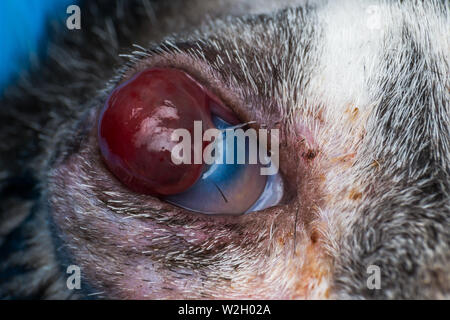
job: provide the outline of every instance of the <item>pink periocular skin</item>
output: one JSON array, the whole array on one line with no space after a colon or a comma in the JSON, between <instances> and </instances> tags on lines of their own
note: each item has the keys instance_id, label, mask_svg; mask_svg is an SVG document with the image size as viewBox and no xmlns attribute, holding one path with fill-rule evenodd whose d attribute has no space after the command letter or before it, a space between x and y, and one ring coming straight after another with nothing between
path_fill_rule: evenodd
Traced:
<instances>
[{"instance_id":1,"label":"pink periocular skin","mask_svg":"<svg viewBox=\"0 0 450 320\"><path fill-rule=\"evenodd\" d=\"M204 168L204 164L175 164L171 158L171 150L179 142L170 140L175 129L186 129L194 137L194 121L201 121L203 130L214 127L212 120L213 113L234 124L238 122L231 111L221 104L219 100L183 71L175 69L147 69L137 74L132 78L119 86L112 92L102 111L99 119L98 132L99 143L102 156L108 168L120 181L130 189L136 192L158 196L170 195L183 192L193 185L199 178ZM191 140L191 159L194 160L194 148ZM203 143L202 150L208 145Z\"/></svg>"}]
</instances>

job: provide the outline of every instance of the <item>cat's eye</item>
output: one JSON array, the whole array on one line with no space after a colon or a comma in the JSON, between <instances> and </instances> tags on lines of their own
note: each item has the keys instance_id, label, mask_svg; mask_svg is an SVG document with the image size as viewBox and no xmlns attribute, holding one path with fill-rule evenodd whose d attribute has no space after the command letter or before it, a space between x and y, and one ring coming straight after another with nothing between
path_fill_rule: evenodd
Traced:
<instances>
[{"instance_id":1,"label":"cat's eye","mask_svg":"<svg viewBox=\"0 0 450 320\"><path fill-rule=\"evenodd\" d=\"M226 161L227 154L232 151L234 161L240 151L248 158L248 145L259 142L247 140L244 146L238 146L235 138L223 144L223 152L216 158L223 160L208 164L204 160L203 153L209 145L218 141L198 141L197 124L201 124L202 130L217 129L224 133L240 125L239 121L230 110L226 107L212 94L186 73L176 69L148 69L139 73L119 86L112 92L99 117L98 132L100 151L107 166L120 182L133 191L158 197L162 200L186 209L207 214L238 214L259 210L276 205L283 197L283 183L279 174L269 175L261 175L262 164L233 161ZM178 162L174 161L174 149L179 143L174 140L174 134L180 130L193 138L180 154L186 161Z\"/></svg>"}]
</instances>

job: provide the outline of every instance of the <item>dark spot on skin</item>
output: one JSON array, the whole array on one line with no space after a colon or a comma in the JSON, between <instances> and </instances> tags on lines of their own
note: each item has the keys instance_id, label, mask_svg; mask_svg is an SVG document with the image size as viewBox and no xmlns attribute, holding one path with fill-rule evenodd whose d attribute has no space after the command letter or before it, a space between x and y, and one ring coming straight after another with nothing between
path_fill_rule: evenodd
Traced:
<instances>
[{"instance_id":1,"label":"dark spot on skin","mask_svg":"<svg viewBox=\"0 0 450 320\"><path fill-rule=\"evenodd\" d=\"M349 104L345 110L345 113L349 115L350 120L353 122L356 120L359 114L359 108L357 107L355 107L351 104Z\"/></svg>"},{"instance_id":2,"label":"dark spot on skin","mask_svg":"<svg viewBox=\"0 0 450 320\"><path fill-rule=\"evenodd\" d=\"M315 244L318 242L319 236L318 232L319 231L315 230L311 233L310 238L312 243Z\"/></svg>"},{"instance_id":3,"label":"dark spot on skin","mask_svg":"<svg viewBox=\"0 0 450 320\"><path fill-rule=\"evenodd\" d=\"M350 199L355 201L361 199L362 195L362 193L354 189L350 191L349 197Z\"/></svg>"},{"instance_id":4,"label":"dark spot on skin","mask_svg":"<svg viewBox=\"0 0 450 320\"><path fill-rule=\"evenodd\" d=\"M375 158L372 163L371 166L376 169L379 169L380 165L379 160L378 162Z\"/></svg>"},{"instance_id":5,"label":"dark spot on skin","mask_svg":"<svg viewBox=\"0 0 450 320\"><path fill-rule=\"evenodd\" d=\"M302 156L305 160L309 161L313 160L317 155L319 153L315 150L309 150L307 151L302 153Z\"/></svg>"}]
</instances>

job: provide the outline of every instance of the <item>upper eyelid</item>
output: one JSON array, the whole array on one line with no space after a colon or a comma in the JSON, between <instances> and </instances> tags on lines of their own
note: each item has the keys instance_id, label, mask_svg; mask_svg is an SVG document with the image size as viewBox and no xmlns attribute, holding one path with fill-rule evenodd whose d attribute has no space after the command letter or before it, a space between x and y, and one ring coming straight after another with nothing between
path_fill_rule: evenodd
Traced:
<instances>
[{"instance_id":1,"label":"upper eyelid","mask_svg":"<svg viewBox=\"0 0 450 320\"><path fill-rule=\"evenodd\" d=\"M132 45L133 48L137 49L128 54L121 54L120 56L127 59L126 67L120 71L120 75L119 82L122 82L130 78L132 75L145 69L145 60L163 60L169 65L168 60L172 57L179 55L189 56L189 50L193 47L198 46L199 42L174 42L167 40L166 41L148 48L143 47L137 44Z\"/></svg>"},{"instance_id":2,"label":"upper eyelid","mask_svg":"<svg viewBox=\"0 0 450 320\"><path fill-rule=\"evenodd\" d=\"M137 50L133 51L129 54L121 56L129 58L125 68L121 70L116 83L117 86L131 78L134 75L148 68L175 68L184 71L193 77L196 81L214 94L228 107L233 111L242 122L257 121L259 119L250 119L247 113L247 109L240 96L239 88L231 88L224 82L225 74L218 72L214 67L214 61L211 60L211 56L219 57L220 53L215 48L208 46L203 40L180 42L173 42L168 40L158 45L148 49L138 45L133 45ZM206 55L200 55L194 50L201 50L209 53ZM224 58L224 61L228 60Z\"/></svg>"}]
</instances>

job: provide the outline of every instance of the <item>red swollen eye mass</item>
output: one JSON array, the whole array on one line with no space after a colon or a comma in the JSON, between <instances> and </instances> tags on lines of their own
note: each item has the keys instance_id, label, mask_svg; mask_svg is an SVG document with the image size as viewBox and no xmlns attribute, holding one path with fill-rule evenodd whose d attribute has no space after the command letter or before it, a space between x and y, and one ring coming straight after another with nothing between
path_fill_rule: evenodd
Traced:
<instances>
[{"instance_id":1,"label":"red swollen eye mass","mask_svg":"<svg viewBox=\"0 0 450 320\"><path fill-rule=\"evenodd\" d=\"M203 130L213 127L210 108L216 105L205 90L184 72L174 69L148 69L136 75L131 79L121 85L112 92L100 116L98 131L100 150L106 164L112 173L127 187L137 192L154 195L170 195L179 193L186 190L195 183L202 173L203 164L174 164L171 159L171 150L178 142L171 141L171 135L175 129L187 129L194 137L194 121L202 121ZM193 160L193 149L191 145L192 155Z\"/></svg>"}]
</instances>

